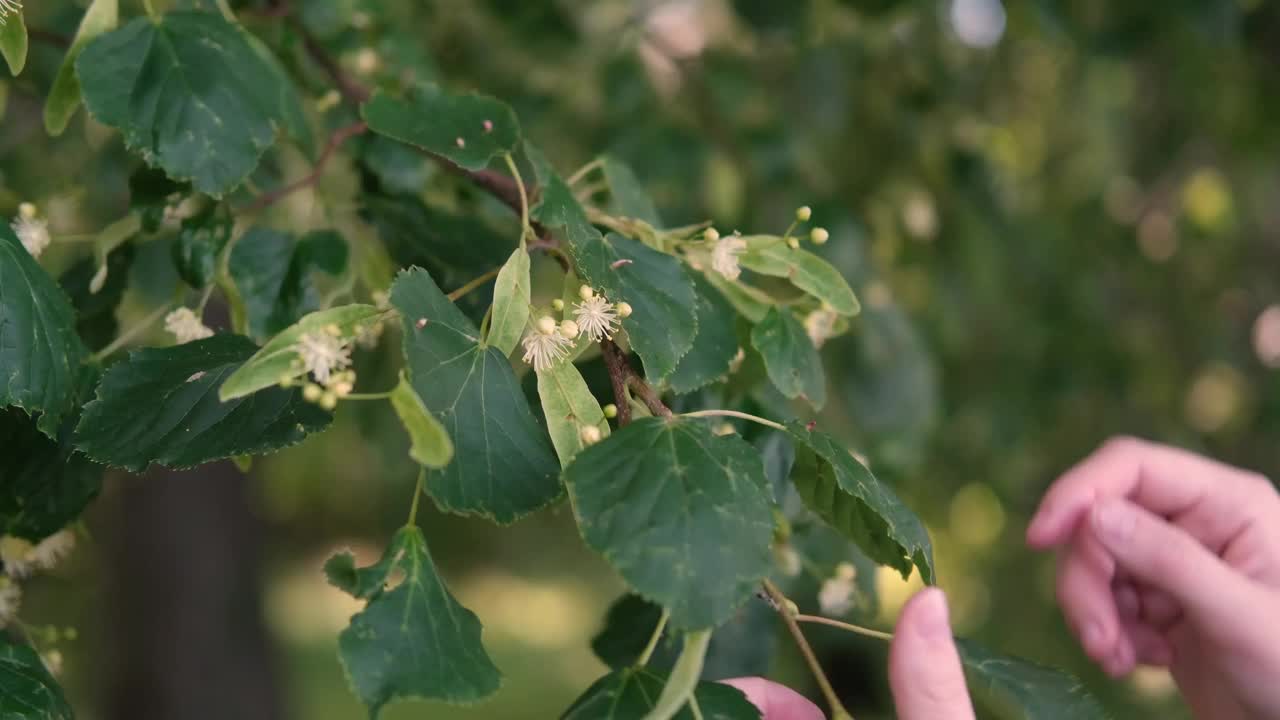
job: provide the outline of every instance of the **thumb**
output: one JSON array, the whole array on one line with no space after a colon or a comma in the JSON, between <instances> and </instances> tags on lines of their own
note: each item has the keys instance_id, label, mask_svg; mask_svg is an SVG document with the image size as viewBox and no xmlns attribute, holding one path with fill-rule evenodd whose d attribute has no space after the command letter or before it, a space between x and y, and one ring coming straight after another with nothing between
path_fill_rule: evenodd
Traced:
<instances>
[{"instance_id":1,"label":"thumb","mask_svg":"<svg viewBox=\"0 0 1280 720\"><path fill-rule=\"evenodd\" d=\"M1121 569L1145 583L1170 594L1200 627L1229 629L1247 622L1248 608L1255 607L1253 586L1243 575L1226 565L1222 560L1184 530L1124 499L1112 498L1099 501L1090 514L1089 528Z\"/></svg>"},{"instance_id":2,"label":"thumb","mask_svg":"<svg viewBox=\"0 0 1280 720\"><path fill-rule=\"evenodd\" d=\"M899 720L972 720L974 715L958 653L951 632L945 595L937 588L927 588L916 594L905 606L898 621L889 656L889 676Z\"/></svg>"}]
</instances>

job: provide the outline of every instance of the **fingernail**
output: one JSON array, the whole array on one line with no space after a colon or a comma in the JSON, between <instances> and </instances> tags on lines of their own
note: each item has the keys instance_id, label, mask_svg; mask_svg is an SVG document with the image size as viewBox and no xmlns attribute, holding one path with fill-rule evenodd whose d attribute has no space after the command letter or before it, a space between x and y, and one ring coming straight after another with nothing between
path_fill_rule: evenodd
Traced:
<instances>
[{"instance_id":1,"label":"fingernail","mask_svg":"<svg viewBox=\"0 0 1280 720\"><path fill-rule=\"evenodd\" d=\"M921 636L931 641L949 640L951 636L951 629L949 621L949 613L945 595L941 590L933 588L922 591L925 595L918 601L916 629Z\"/></svg>"},{"instance_id":2,"label":"fingernail","mask_svg":"<svg viewBox=\"0 0 1280 720\"><path fill-rule=\"evenodd\" d=\"M1101 539L1105 542L1117 544L1127 543L1132 538L1137 517L1126 502L1118 500L1110 500L1102 502L1096 506L1093 512L1094 525Z\"/></svg>"}]
</instances>

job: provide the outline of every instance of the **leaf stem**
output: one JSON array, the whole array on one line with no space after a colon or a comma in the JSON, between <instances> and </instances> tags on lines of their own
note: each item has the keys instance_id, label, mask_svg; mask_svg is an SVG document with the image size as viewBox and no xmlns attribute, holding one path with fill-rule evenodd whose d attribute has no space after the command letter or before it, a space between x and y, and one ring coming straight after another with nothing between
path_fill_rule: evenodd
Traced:
<instances>
[{"instance_id":1,"label":"leaf stem","mask_svg":"<svg viewBox=\"0 0 1280 720\"><path fill-rule=\"evenodd\" d=\"M774 421L751 414L738 411L723 409L711 409L682 413L680 417L714 417L718 416L731 417L748 420L781 431L786 431L785 426Z\"/></svg>"},{"instance_id":2,"label":"leaf stem","mask_svg":"<svg viewBox=\"0 0 1280 720\"><path fill-rule=\"evenodd\" d=\"M646 666L653 654L669 619L669 611L664 607L657 624L648 642L636 662L636 666L641 667Z\"/></svg>"},{"instance_id":3,"label":"leaf stem","mask_svg":"<svg viewBox=\"0 0 1280 720\"><path fill-rule=\"evenodd\" d=\"M154 7L153 0L143 0L143 5L146 12L150 19L154 21L159 19L159 16Z\"/></svg>"},{"instance_id":4,"label":"leaf stem","mask_svg":"<svg viewBox=\"0 0 1280 720\"><path fill-rule=\"evenodd\" d=\"M525 247L527 238L536 237L529 222L529 204L527 192L521 174L510 152L504 154L504 159L516 185L519 194L522 231L520 242L521 247Z\"/></svg>"},{"instance_id":5,"label":"leaf stem","mask_svg":"<svg viewBox=\"0 0 1280 720\"><path fill-rule=\"evenodd\" d=\"M832 711L833 720L852 720L852 715L845 709L826 676L817 658L798 625L796 615L790 610L791 601L766 577L763 581L763 588L773 602L815 678Z\"/></svg>"},{"instance_id":6,"label":"leaf stem","mask_svg":"<svg viewBox=\"0 0 1280 720\"><path fill-rule=\"evenodd\" d=\"M380 400L390 398L395 390L386 391L373 393L349 393L341 398L343 400L350 400L365 401Z\"/></svg>"},{"instance_id":7,"label":"leaf stem","mask_svg":"<svg viewBox=\"0 0 1280 720\"><path fill-rule=\"evenodd\" d=\"M827 625L853 633L889 642L893 639L893 634L854 624L820 616L798 614L793 617L798 622L803 622Z\"/></svg>"},{"instance_id":8,"label":"leaf stem","mask_svg":"<svg viewBox=\"0 0 1280 720\"><path fill-rule=\"evenodd\" d=\"M602 168L603 164L603 160L600 156L586 163L575 171L566 181L569 186L573 186L580 181L587 175L594 170Z\"/></svg>"},{"instance_id":9,"label":"leaf stem","mask_svg":"<svg viewBox=\"0 0 1280 720\"><path fill-rule=\"evenodd\" d=\"M448 293L447 297L452 301L456 301L478 287L484 284L497 276L502 268L494 268L468 282L452 292Z\"/></svg>"},{"instance_id":10,"label":"leaf stem","mask_svg":"<svg viewBox=\"0 0 1280 720\"><path fill-rule=\"evenodd\" d=\"M161 306L119 336L108 345L89 357L89 362L97 362L121 349L169 311L175 303L170 302Z\"/></svg>"},{"instance_id":11,"label":"leaf stem","mask_svg":"<svg viewBox=\"0 0 1280 720\"><path fill-rule=\"evenodd\" d=\"M426 466L420 467L415 486L413 498L406 526L414 526L416 523L416 518L419 506L420 497L425 493Z\"/></svg>"}]
</instances>

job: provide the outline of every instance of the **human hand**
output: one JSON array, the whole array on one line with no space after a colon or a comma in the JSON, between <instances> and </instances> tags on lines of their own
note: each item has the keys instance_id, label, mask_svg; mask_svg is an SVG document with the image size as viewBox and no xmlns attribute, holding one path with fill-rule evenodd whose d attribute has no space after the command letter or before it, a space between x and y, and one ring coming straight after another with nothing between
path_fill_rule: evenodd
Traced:
<instances>
[{"instance_id":1,"label":"human hand","mask_svg":"<svg viewBox=\"0 0 1280 720\"><path fill-rule=\"evenodd\" d=\"M1088 654L1113 676L1125 675L1139 663L1169 667L1185 698L1197 716L1217 720L1280 718L1280 495L1264 477L1177 449L1130 438L1113 439L1053 483L1027 529L1027 543L1038 549L1061 549L1056 584L1062 611Z\"/></svg>"},{"instance_id":2,"label":"human hand","mask_svg":"<svg viewBox=\"0 0 1280 720\"><path fill-rule=\"evenodd\" d=\"M967 690L960 660L951 632L945 596L937 588L928 588L916 594L904 607L899 617L890 650L889 665L890 684L900 720L973 720L974 713ZM824 716L817 706L790 688L759 678L749 677L723 681L742 691L761 711L763 720L823 720Z\"/></svg>"}]
</instances>

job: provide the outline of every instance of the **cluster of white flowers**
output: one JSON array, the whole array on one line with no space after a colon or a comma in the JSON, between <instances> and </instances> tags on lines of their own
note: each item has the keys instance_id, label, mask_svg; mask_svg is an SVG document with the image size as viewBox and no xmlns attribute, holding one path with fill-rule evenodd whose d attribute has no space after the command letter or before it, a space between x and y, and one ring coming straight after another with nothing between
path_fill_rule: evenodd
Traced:
<instances>
[{"instance_id":1,"label":"cluster of white flowers","mask_svg":"<svg viewBox=\"0 0 1280 720\"><path fill-rule=\"evenodd\" d=\"M631 313L631 306L626 303L612 304L602 295L589 286L583 285L578 292L582 302L575 303L574 311L577 327L595 343L605 339L611 339L618 328L619 317L628 317Z\"/></svg>"},{"instance_id":2,"label":"cluster of white flowers","mask_svg":"<svg viewBox=\"0 0 1280 720\"><path fill-rule=\"evenodd\" d=\"M0 576L0 628L7 626L18 614L21 604L22 593L20 585L11 578Z\"/></svg>"},{"instance_id":3,"label":"cluster of white flowers","mask_svg":"<svg viewBox=\"0 0 1280 720\"><path fill-rule=\"evenodd\" d=\"M16 14L22 10L22 4L21 0L0 0L0 25L5 24L7 17L11 14Z\"/></svg>"},{"instance_id":4,"label":"cluster of white flowers","mask_svg":"<svg viewBox=\"0 0 1280 720\"><path fill-rule=\"evenodd\" d=\"M824 303L822 307L809 313L804 319L803 324L808 336L815 348L821 348L827 340L835 335L835 326L839 316L835 311Z\"/></svg>"},{"instance_id":5,"label":"cluster of white flowers","mask_svg":"<svg viewBox=\"0 0 1280 720\"><path fill-rule=\"evenodd\" d=\"M38 217L38 212L36 206L28 202L19 204L18 216L12 221L11 226L15 234L32 257L38 258L51 243L52 239L48 229L48 223L46 219ZM0 18L5 14L0 11ZM1 4L7 0L0 0Z\"/></svg>"},{"instance_id":6,"label":"cluster of white flowers","mask_svg":"<svg viewBox=\"0 0 1280 720\"><path fill-rule=\"evenodd\" d=\"M357 373L351 368L351 340L344 337L337 324L329 324L319 331L302 334L292 348L297 356L294 362L295 370L312 376L316 382L306 382L303 386L303 398L328 410L335 409L339 399L348 395L353 391ZM291 387L295 373L285 373L280 380L280 386Z\"/></svg>"},{"instance_id":7,"label":"cluster of white flowers","mask_svg":"<svg viewBox=\"0 0 1280 720\"><path fill-rule=\"evenodd\" d=\"M71 530L65 529L50 535L36 544L25 539L13 536L0 536L0 560L3 564L5 573L11 578L22 578L28 576L38 569L51 569L73 549L75 542L75 535Z\"/></svg>"},{"instance_id":8,"label":"cluster of white flowers","mask_svg":"<svg viewBox=\"0 0 1280 720\"><path fill-rule=\"evenodd\" d=\"M856 570L849 562L843 562L836 566L834 575L823 582L819 592L818 599L821 612L825 615L832 616L840 616L846 614L854 607L857 590L855 585L856 575Z\"/></svg>"},{"instance_id":9,"label":"cluster of white flowers","mask_svg":"<svg viewBox=\"0 0 1280 720\"><path fill-rule=\"evenodd\" d=\"M164 320L165 330L174 336L178 344L184 344L196 340L208 338L214 334L213 330L204 325L201 319L190 308L181 307L167 314Z\"/></svg>"},{"instance_id":10,"label":"cluster of white flowers","mask_svg":"<svg viewBox=\"0 0 1280 720\"><path fill-rule=\"evenodd\" d=\"M545 315L538 318L522 341L524 352L522 360L534 367L536 371L543 371L548 369L567 355L580 331L578 324L570 319L558 325L552 316Z\"/></svg>"},{"instance_id":11,"label":"cluster of white flowers","mask_svg":"<svg viewBox=\"0 0 1280 720\"><path fill-rule=\"evenodd\" d=\"M731 281L739 278L741 274L739 258L746 250L747 245L745 239L737 234L721 237L714 228L710 228L703 234L706 240L713 243L711 254L711 266L713 270Z\"/></svg>"},{"instance_id":12,"label":"cluster of white flowers","mask_svg":"<svg viewBox=\"0 0 1280 720\"><path fill-rule=\"evenodd\" d=\"M62 558L69 554L76 541L72 530L62 529L36 543L14 536L0 536L0 561L3 565L3 573L0 577L0 628L4 627L16 618L21 605L22 591L18 581L41 569L45 570L53 568Z\"/></svg>"},{"instance_id":13,"label":"cluster of white flowers","mask_svg":"<svg viewBox=\"0 0 1280 720\"><path fill-rule=\"evenodd\" d=\"M588 285L582 285L579 290L581 301L574 304L573 319L566 318L559 324L551 315L543 315L532 322L522 341L524 352L522 359L539 371L544 371L567 356L576 338L582 335L594 342L612 338L619 328L619 319L631 316L632 307L625 302L613 303ZM552 301L552 309L559 312L565 311L565 303L558 298Z\"/></svg>"}]
</instances>

